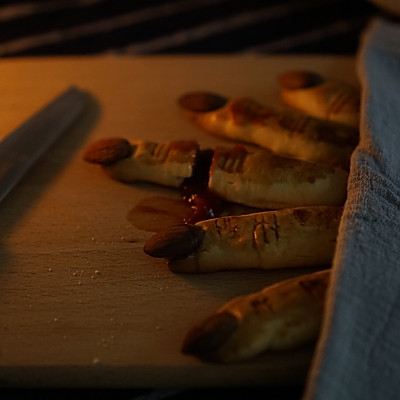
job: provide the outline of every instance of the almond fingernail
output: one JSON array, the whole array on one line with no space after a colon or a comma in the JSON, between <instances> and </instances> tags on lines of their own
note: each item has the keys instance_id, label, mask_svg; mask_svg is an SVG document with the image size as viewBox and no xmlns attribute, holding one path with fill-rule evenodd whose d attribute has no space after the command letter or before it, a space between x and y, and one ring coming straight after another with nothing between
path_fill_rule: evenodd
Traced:
<instances>
[{"instance_id":1,"label":"almond fingernail","mask_svg":"<svg viewBox=\"0 0 400 400\"><path fill-rule=\"evenodd\" d=\"M83 156L83 159L88 162L98 164L111 164L128 157L132 154L132 147L127 139L120 138L105 138L92 143L87 147Z\"/></svg>"},{"instance_id":2,"label":"almond fingernail","mask_svg":"<svg viewBox=\"0 0 400 400\"><path fill-rule=\"evenodd\" d=\"M229 336L237 329L239 321L232 313L225 311L214 314L207 318L200 324L193 327L187 334L183 342L182 349L182 353L196 356L207 359L212 359L216 352L226 341Z\"/></svg>"},{"instance_id":3,"label":"almond fingernail","mask_svg":"<svg viewBox=\"0 0 400 400\"><path fill-rule=\"evenodd\" d=\"M182 258L188 256L199 248L202 242L204 236L204 232L202 228L196 225L186 224L179 224L172 226L166 230L160 231L150 238L146 243L143 250L147 254L154 257L158 257L170 259Z\"/></svg>"},{"instance_id":4,"label":"almond fingernail","mask_svg":"<svg viewBox=\"0 0 400 400\"><path fill-rule=\"evenodd\" d=\"M305 71L289 71L279 76L279 81L282 86L286 89L293 90L312 87L323 83L324 79L318 74L313 72Z\"/></svg>"}]
</instances>

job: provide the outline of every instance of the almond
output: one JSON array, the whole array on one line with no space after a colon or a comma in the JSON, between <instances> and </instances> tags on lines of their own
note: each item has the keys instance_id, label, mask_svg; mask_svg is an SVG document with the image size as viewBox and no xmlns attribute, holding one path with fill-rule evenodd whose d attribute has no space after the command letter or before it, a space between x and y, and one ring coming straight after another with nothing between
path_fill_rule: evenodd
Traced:
<instances>
[{"instance_id":1,"label":"almond","mask_svg":"<svg viewBox=\"0 0 400 400\"><path fill-rule=\"evenodd\" d=\"M223 311L211 315L190 330L184 339L182 347L182 353L199 357L199 358L212 360L215 354L221 346L223 346L227 340L238 327L239 321L237 317L228 311Z\"/></svg>"},{"instance_id":2,"label":"almond","mask_svg":"<svg viewBox=\"0 0 400 400\"><path fill-rule=\"evenodd\" d=\"M204 232L202 228L196 225L186 224L176 224L165 230L160 231L150 238L146 243L143 250L147 254L154 257L165 258L170 260L178 258L183 258L195 252L201 246L204 235Z\"/></svg>"},{"instance_id":3,"label":"almond","mask_svg":"<svg viewBox=\"0 0 400 400\"><path fill-rule=\"evenodd\" d=\"M90 144L86 149L83 156L84 160L91 163L102 164L111 164L128 157L132 154L132 147L127 139L120 138L104 138L106 139L101 139Z\"/></svg>"},{"instance_id":4,"label":"almond","mask_svg":"<svg viewBox=\"0 0 400 400\"><path fill-rule=\"evenodd\" d=\"M324 79L318 74L313 72L305 71L289 71L279 76L279 82L284 89L293 90L307 88L317 86L323 83Z\"/></svg>"},{"instance_id":5,"label":"almond","mask_svg":"<svg viewBox=\"0 0 400 400\"><path fill-rule=\"evenodd\" d=\"M209 92L191 92L185 94L178 99L178 104L184 109L188 111L195 112L211 112L224 107L228 100L227 98L218 94L213 93Z\"/></svg>"}]
</instances>

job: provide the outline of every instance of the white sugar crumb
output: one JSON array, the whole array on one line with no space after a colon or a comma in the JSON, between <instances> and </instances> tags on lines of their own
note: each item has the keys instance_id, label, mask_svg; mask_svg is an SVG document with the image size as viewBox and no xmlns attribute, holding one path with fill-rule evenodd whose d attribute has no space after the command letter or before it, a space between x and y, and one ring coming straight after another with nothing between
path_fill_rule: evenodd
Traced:
<instances>
[{"instance_id":1,"label":"white sugar crumb","mask_svg":"<svg viewBox=\"0 0 400 400\"><path fill-rule=\"evenodd\" d=\"M168 275L166 274L154 274L153 273L152 278L157 279L161 279L159 278L164 279L168 277Z\"/></svg>"},{"instance_id":2,"label":"white sugar crumb","mask_svg":"<svg viewBox=\"0 0 400 400\"><path fill-rule=\"evenodd\" d=\"M82 280L80 280L85 278L85 277L89 278L89 277L93 280L97 278L97 277L101 275L101 273L99 270L95 270L91 273L82 269L83 270L78 270L77 267L74 267L75 271L72 272L72 276L82 278L77 282L79 286L80 285L82 284Z\"/></svg>"},{"instance_id":3,"label":"white sugar crumb","mask_svg":"<svg viewBox=\"0 0 400 400\"><path fill-rule=\"evenodd\" d=\"M96 365L100 363L100 359L98 358L93 358L92 363L94 365Z\"/></svg>"},{"instance_id":4,"label":"white sugar crumb","mask_svg":"<svg viewBox=\"0 0 400 400\"><path fill-rule=\"evenodd\" d=\"M101 338L101 339L97 341L97 346L104 348L108 348L112 346L114 342L115 337L113 336L115 335L112 335L108 338Z\"/></svg>"}]
</instances>

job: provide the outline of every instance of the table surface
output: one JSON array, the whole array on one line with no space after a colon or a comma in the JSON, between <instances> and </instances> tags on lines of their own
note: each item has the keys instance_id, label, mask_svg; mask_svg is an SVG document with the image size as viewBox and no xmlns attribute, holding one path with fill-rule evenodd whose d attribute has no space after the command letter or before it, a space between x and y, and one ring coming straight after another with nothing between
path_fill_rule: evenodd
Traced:
<instances>
[{"instance_id":1,"label":"table surface","mask_svg":"<svg viewBox=\"0 0 400 400\"><path fill-rule=\"evenodd\" d=\"M351 82L357 82L353 57L321 56L174 56L120 57L101 57L29 58L1 60L0 65L0 138L5 136L46 103L70 85L76 85L90 94L90 104L80 119L29 172L0 205L0 385L26 387L113 387L117 388L164 387L214 387L301 384L305 379L312 355L313 346L286 353L265 354L250 361L228 366L204 363L180 353L182 338L193 323L212 312L231 298L256 291L269 284L310 270L238 271L199 275L173 274L163 261L147 257L141 249L151 233L137 229L126 219L129 212L140 200L159 195L177 197L175 191L148 184L127 185L108 179L97 166L85 163L81 156L88 143L100 138L114 136L162 141L174 139L195 139L204 147L217 145L222 140L202 132L183 117L175 102L182 93L193 90L211 90L228 96L247 95L264 102L279 102L277 76L286 69L300 68L313 70Z\"/></svg>"}]
</instances>

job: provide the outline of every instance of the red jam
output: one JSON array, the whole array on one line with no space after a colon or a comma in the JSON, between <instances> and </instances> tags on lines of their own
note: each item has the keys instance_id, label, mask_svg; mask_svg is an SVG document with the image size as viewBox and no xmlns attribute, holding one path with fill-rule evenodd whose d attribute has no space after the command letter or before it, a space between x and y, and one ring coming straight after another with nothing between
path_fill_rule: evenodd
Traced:
<instances>
[{"instance_id":1,"label":"red jam","mask_svg":"<svg viewBox=\"0 0 400 400\"><path fill-rule=\"evenodd\" d=\"M182 199L191 207L192 213L188 215L184 218L184 222L190 223L192 224L201 220L217 217L221 212L223 205L222 199L212 193L208 189L209 173L213 154L213 150L202 150L199 153L192 177L185 180L181 188Z\"/></svg>"}]
</instances>

